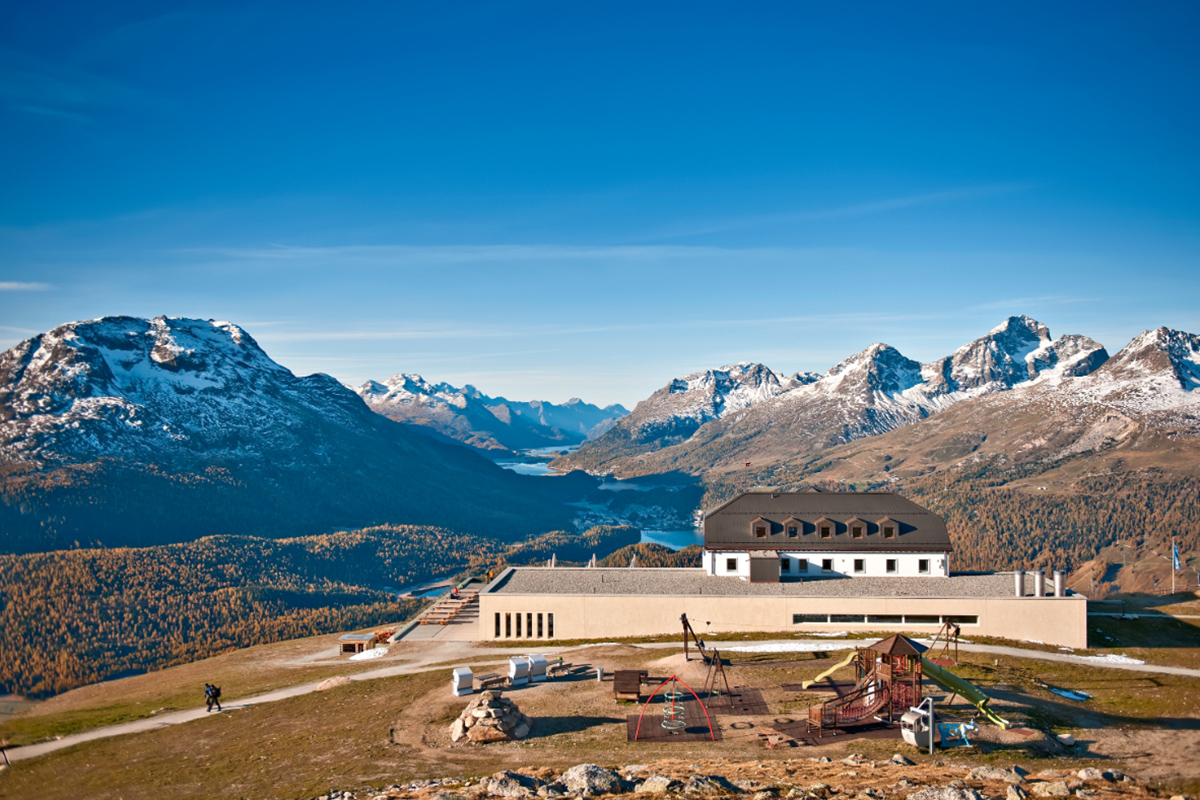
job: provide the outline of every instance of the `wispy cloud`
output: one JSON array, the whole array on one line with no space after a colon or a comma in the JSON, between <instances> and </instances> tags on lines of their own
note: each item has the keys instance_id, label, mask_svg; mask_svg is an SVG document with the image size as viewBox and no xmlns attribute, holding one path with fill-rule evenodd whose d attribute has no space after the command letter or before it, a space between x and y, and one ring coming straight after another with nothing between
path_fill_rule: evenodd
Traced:
<instances>
[{"instance_id":1,"label":"wispy cloud","mask_svg":"<svg viewBox=\"0 0 1200 800\"><path fill-rule=\"evenodd\" d=\"M1037 296L1006 298L973 305L968 308L973 311L1019 309L1029 309L1035 307L1054 306L1072 304L1078 304L1098 302L1098 298L1068 296L1062 295Z\"/></svg>"},{"instance_id":2,"label":"wispy cloud","mask_svg":"<svg viewBox=\"0 0 1200 800\"><path fill-rule=\"evenodd\" d=\"M87 109L126 107L145 104L151 97L143 91L85 70L52 62L13 50L0 48L0 97L10 108L23 112L78 122L90 122L91 118L85 113Z\"/></svg>"},{"instance_id":3,"label":"wispy cloud","mask_svg":"<svg viewBox=\"0 0 1200 800\"><path fill-rule=\"evenodd\" d=\"M24 282L0 281L0 291L43 291L51 288L50 284L34 282Z\"/></svg>"},{"instance_id":4,"label":"wispy cloud","mask_svg":"<svg viewBox=\"0 0 1200 800\"><path fill-rule=\"evenodd\" d=\"M1024 191L1031 187L1025 184L993 184L903 196L827 208L741 216L714 220L706 223L686 224L660 229L640 238L639 241L652 241L726 232L764 226L866 216L933 204L945 203Z\"/></svg>"}]
</instances>

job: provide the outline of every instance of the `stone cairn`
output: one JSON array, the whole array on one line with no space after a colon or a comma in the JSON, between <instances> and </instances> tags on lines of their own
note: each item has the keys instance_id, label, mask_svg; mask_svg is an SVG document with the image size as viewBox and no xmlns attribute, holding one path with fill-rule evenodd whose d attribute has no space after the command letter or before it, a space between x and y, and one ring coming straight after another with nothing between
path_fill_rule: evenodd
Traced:
<instances>
[{"instance_id":1,"label":"stone cairn","mask_svg":"<svg viewBox=\"0 0 1200 800\"><path fill-rule=\"evenodd\" d=\"M500 691L484 691L470 702L455 722L451 725L450 734L453 743L465 739L473 743L499 742L523 739L529 735L532 721L519 710L515 703L503 697Z\"/></svg>"}]
</instances>

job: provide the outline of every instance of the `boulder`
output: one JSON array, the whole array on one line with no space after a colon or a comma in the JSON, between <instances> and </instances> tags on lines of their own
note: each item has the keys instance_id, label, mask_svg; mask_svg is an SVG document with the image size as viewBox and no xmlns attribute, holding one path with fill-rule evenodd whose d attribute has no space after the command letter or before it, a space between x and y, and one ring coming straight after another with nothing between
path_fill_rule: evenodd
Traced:
<instances>
[{"instance_id":1,"label":"boulder","mask_svg":"<svg viewBox=\"0 0 1200 800\"><path fill-rule=\"evenodd\" d=\"M589 796L603 794L617 793L621 791L622 783L620 776L616 773L593 764L582 764L569 768L559 779L566 789L568 793Z\"/></svg>"},{"instance_id":2,"label":"boulder","mask_svg":"<svg viewBox=\"0 0 1200 800\"><path fill-rule=\"evenodd\" d=\"M1028 794L1021 786L1015 784L1011 784L1007 787L1006 794L1006 800L1027 800Z\"/></svg>"},{"instance_id":3,"label":"boulder","mask_svg":"<svg viewBox=\"0 0 1200 800\"><path fill-rule=\"evenodd\" d=\"M1070 796L1071 792L1066 783L1061 781L1048 781L1036 783L1031 785L1029 791L1033 796L1046 798L1065 797Z\"/></svg>"},{"instance_id":4,"label":"boulder","mask_svg":"<svg viewBox=\"0 0 1200 800\"><path fill-rule=\"evenodd\" d=\"M454 723L451 725L450 734L452 742L458 742L466 736L468 731L467 727L462 719L456 719Z\"/></svg>"},{"instance_id":5,"label":"boulder","mask_svg":"<svg viewBox=\"0 0 1200 800\"><path fill-rule=\"evenodd\" d=\"M1008 770L992 766L980 766L972 769L968 774L968 779L975 780L991 780L1014 784L1022 783L1024 780L1023 776L1014 769Z\"/></svg>"},{"instance_id":6,"label":"boulder","mask_svg":"<svg viewBox=\"0 0 1200 800\"><path fill-rule=\"evenodd\" d=\"M535 796L538 780L506 770L494 774L481 780L479 786L482 790L495 797L514 798L527 798Z\"/></svg>"},{"instance_id":7,"label":"boulder","mask_svg":"<svg viewBox=\"0 0 1200 800\"><path fill-rule=\"evenodd\" d=\"M639 793L665 793L671 791L676 791L680 785L679 782L660 774L652 774L643 781L635 790Z\"/></svg>"},{"instance_id":8,"label":"boulder","mask_svg":"<svg viewBox=\"0 0 1200 800\"><path fill-rule=\"evenodd\" d=\"M946 786L942 787L929 787L908 795L908 800L983 800L982 796L973 789Z\"/></svg>"},{"instance_id":9,"label":"boulder","mask_svg":"<svg viewBox=\"0 0 1200 800\"><path fill-rule=\"evenodd\" d=\"M1079 770L1077 774L1078 778L1085 781L1094 780L1105 780L1105 774L1099 769L1090 767Z\"/></svg>"},{"instance_id":10,"label":"boulder","mask_svg":"<svg viewBox=\"0 0 1200 800\"><path fill-rule=\"evenodd\" d=\"M895 753L891 759L891 763L903 766L911 766L916 763L900 753Z\"/></svg>"}]
</instances>

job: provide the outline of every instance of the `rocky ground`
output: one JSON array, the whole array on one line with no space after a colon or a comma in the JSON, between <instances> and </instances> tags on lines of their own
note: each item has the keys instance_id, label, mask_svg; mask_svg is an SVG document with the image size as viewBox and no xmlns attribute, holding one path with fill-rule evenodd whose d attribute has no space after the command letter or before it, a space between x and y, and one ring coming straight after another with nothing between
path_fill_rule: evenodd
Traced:
<instances>
[{"instance_id":1,"label":"rocky ground","mask_svg":"<svg viewBox=\"0 0 1200 800\"><path fill-rule=\"evenodd\" d=\"M607 795L613 798L646 795L668 798L741 797L751 800L797 799L802 800L972 800L1076 797L1082 800L1128 800L1160 796L1124 773L1088 767L1080 769L1044 769L1033 774L1019 766L969 766L940 760L917 764L900 753L885 761L871 760L857 753L835 761L826 756L782 761L726 762L660 761L611 769L584 763L559 772L550 768L507 770L477 779L454 777L418 781L369 792L341 791L323 795L314 800L398 800L473 800L477 798L580 798ZM1171 800L1194 800L1184 795L1174 795Z\"/></svg>"}]
</instances>

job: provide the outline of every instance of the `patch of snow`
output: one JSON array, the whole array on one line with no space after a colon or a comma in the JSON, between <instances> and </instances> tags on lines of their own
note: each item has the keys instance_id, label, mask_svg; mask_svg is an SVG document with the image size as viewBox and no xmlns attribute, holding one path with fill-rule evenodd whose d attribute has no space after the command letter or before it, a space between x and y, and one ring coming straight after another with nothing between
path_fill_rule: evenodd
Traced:
<instances>
[{"instance_id":1,"label":"patch of snow","mask_svg":"<svg viewBox=\"0 0 1200 800\"><path fill-rule=\"evenodd\" d=\"M785 643L772 643L757 645L746 645L718 648L723 652L738 652L759 653L782 652L812 652L842 650L846 648L846 644L834 642L789 642Z\"/></svg>"},{"instance_id":2,"label":"patch of snow","mask_svg":"<svg viewBox=\"0 0 1200 800\"><path fill-rule=\"evenodd\" d=\"M375 648L350 656L349 660L354 661L363 661L382 657L387 654L389 648L385 646L377 646Z\"/></svg>"},{"instance_id":3,"label":"patch of snow","mask_svg":"<svg viewBox=\"0 0 1200 800\"><path fill-rule=\"evenodd\" d=\"M1077 658L1082 661L1098 663L1110 663L1134 665L1144 665L1146 661L1117 654L1107 654L1099 656L1078 656Z\"/></svg>"}]
</instances>

